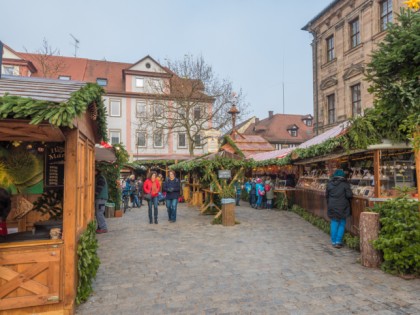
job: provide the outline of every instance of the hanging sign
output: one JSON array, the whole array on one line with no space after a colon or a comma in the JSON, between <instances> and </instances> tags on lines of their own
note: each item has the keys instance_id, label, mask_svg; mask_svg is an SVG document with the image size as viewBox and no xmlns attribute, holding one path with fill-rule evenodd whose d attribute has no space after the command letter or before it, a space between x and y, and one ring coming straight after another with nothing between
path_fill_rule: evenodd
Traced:
<instances>
[{"instance_id":1,"label":"hanging sign","mask_svg":"<svg viewBox=\"0 0 420 315\"><path fill-rule=\"evenodd\" d=\"M64 149L64 143L50 143L47 147L45 151L45 170L44 179L45 187L50 189L55 188L60 188L64 186L64 156L65 158Z\"/></svg>"},{"instance_id":2,"label":"hanging sign","mask_svg":"<svg viewBox=\"0 0 420 315\"><path fill-rule=\"evenodd\" d=\"M227 179L231 178L231 170L218 170L218 177L221 179Z\"/></svg>"}]
</instances>

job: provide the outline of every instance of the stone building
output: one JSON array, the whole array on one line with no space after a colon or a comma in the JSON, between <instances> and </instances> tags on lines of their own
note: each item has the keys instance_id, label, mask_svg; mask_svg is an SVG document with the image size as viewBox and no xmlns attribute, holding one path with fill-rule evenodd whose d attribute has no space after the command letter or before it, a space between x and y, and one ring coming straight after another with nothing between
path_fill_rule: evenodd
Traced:
<instances>
[{"instance_id":1,"label":"stone building","mask_svg":"<svg viewBox=\"0 0 420 315\"><path fill-rule=\"evenodd\" d=\"M313 36L312 46L313 58L314 122L315 134L321 133L352 117L363 115L365 109L373 106L373 97L368 91L368 82L364 81L363 73L365 66L370 60L370 54L384 38L388 24L394 22L396 16L403 4L404 0L335 0L304 26L303 30L310 32Z\"/></svg>"}]
</instances>

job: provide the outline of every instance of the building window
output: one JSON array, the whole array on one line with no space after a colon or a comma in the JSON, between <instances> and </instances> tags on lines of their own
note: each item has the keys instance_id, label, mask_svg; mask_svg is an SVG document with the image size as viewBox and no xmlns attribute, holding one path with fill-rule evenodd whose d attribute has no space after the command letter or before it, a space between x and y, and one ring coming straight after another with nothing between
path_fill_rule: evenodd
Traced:
<instances>
[{"instance_id":1,"label":"building window","mask_svg":"<svg viewBox=\"0 0 420 315\"><path fill-rule=\"evenodd\" d=\"M155 133L154 136L154 147L163 147L163 136L161 132L157 133Z\"/></svg>"},{"instance_id":2,"label":"building window","mask_svg":"<svg viewBox=\"0 0 420 315\"><path fill-rule=\"evenodd\" d=\"M353 48L359 45L360 45L361 41L360 36L360 28L359 19L356 19L351 22L350 21L351 37L351 48Z\"/></svg>"},{"instance_id":3,"label":"building window","mask_svg":"<svg viewBox=\"0 0 420 315\"><path fill-rule=\"evenodd\" d=\"M380 15L380 19L381 31L383 31L387 29L387 24L392 22L393 18L392 5L392 0L385 0L380 2L380 11L381 9Z\"/></svg>"},{"instance_id":4,"label":"building window","mask_svg":"<svg viewBox=\"0 0 420 315\"><path fill-rule=\"evenodd\" d=\"M136 78L135 81L135 86L138 88L143 88L144 86L144 79L142 78Z\"/></svg>"},{"instance_id":5,"label":"building window","mask_svg":"<svg viewBox=\"0 0 420 315\"><path fill-rule=\"evenodd\" d=\"M308 119L307 121L306 119L306 126L307 126L311 127L312 125L312 119Z\"/></svg>"},{"instance_id":6,"label":"building window","mask_svg":"<svg viewBox=\"0 0 420 315\"><path fill-rule=\"evenodd\" d=\"M334 55L334 36L332 35L326 39L327 47L327 62L331 61L333 60L335 56Z\"/></svg>"},{"instance_id":7,"label":"building window","mask_svg":"<svg viewBox=\"0 0 420 315\"><path fill-rule=\"evenodd\" d=\"M137 134L137 146L140 147L146 147L147 145L147 136L146 132L142 131L138 131Z\"/></svg>"},{"instance_id":8,"label":"building window","mask_svg":"<svg viewBox=\"0 0 420 315\"><path fill-rule=\"evenodd\" d=\"M187 147L186 142L186 134L184 133L178 133L178 147L181 148L185 148Z\"/></svg>"},{"instance_id":9,"label":"building window","mask_svg":"<svg viewBox=\"0 0 420 315\"><path fill-rule=\"evenodd\" d=\"M121 131L117 130L110 130L109 132L111 143L111 145L116 144L120 144L121 142Z\"/></svg>"},{"instance_id":10,"label":"building window","mask_svg":"<svg viewBox=\"0 0 420 315\"><path fill-rule=\"evenodd\" d=\"M63 80L71 80L71 77L69 76L64 75L60 75L58 78L58 79Z\"/></svg>"},{"instance_id":11,"label":"building window","mask_svg":"<svg viewBox=\"0 0 420 315\"><path fill-rule=\"evenodd\" d=\"M11 76L15 75L15 66L8 66L4 65L3 68L3 74L7 75L11 75Z\"/></svg>"},{"instance_id":12,"label":"building window","mask_svg":"<svg viewBox=\"0 0 420 315\"><path fill-rule=\"evenodd\" d=\"M115 117L120 117L121 115L121 101L119 100L110 100L110 111L109 109L110 116Z\"/></svg>"},{"instance_id":13,"label":"building window","mask_svg":"<svg viewBox=\"0 0 420 315\"><path fill-rule=\"evenodd\" d=\"M197 105L194 109L194 120L200 120L202 118L201 115L201 108L198 106Z\"/></svg>"},{"instance_id":14,"label":"building window","mask_svg":"<svg viewBox=\"0 0 420 315\"><path fill-rule=\"evenodd\" d=\"M108 81L107 80L106 78L98 78L97 77L96 82L99 86L107 86Z\"/></svg>"},{"instance_id":15,"label":"building window","mask_svg":"<svg viewBox=\"0 0 420 315\"><path fill-rule=\"evenodd\" d=\"M352 111L353 117L356 117L362 115L361 100L361 88L360 84L355 84L357 85L351 86L352 107Z\"/></svg>"},{"instance_id":16,"label":"building window","mask_svg":"<svg viewBox=\"0 0 420 315\"><path fill-rule=\"evenodd\" d=\"M153 106L154 112L154 116L157 117L162 117L163 115L163 105L159 104L160 103L155 103Z\"/></svg>"},{"instance_id":17,"label":"building window","mask_svg":"<svg viewBox=\"0 0 420 315\"><path fill-rule=\"evenodd\" d=\"M136 104L136 116L139 117L146 117L146 103L143 101L138 101Z\"/></svg>"},{"instance_id":18,"label":"building window","mask_svg":"<svg viewBox=\"0 0 420 315\"><path fill-rule=\"evenodd\" d=\"M202 142L201 135L195 135L194 138L194 144L196 148L201 147L202 147Z\"/></svg>"},{"instance_id":19,"label":"building window","mask_svg":"<svg viewBox=\"0 0 420 315\"><path fill-rule=\"evenodd\" d=\"M335 122L335 95L333 94L328 96L327 96L328 114L328 123L331 124Z\"/></svg>"}]
</instances>

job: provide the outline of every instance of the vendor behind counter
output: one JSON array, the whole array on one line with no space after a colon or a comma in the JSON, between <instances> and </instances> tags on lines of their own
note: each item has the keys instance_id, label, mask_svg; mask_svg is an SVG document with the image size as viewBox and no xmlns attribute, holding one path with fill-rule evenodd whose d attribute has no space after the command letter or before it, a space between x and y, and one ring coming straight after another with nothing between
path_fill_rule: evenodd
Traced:
<instances>
[{"instance_id":1,"label":"vendor behind counter","mask_svg":"<svg viewBox=\"0 0 420 315\"><path fill-rule=\"evenodd\" d=\"M9 192L5 189L0 187L0 235L5 236L3 235L7 235L7 231L6 220L11 210L11 197Z\"/></svg>"}]
</instances>

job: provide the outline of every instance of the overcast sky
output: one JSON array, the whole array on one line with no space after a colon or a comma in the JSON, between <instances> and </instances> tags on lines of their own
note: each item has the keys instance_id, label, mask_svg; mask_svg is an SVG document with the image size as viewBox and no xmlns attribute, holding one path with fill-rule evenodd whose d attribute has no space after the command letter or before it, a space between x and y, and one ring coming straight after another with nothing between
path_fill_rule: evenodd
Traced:
<instances>
[{"instance_id":1,"label":"overcast sky","mask_svg":"<svg viewBox=\"0 0 420 315\"><path fill-rule=\"evenodd\" d=\"M312 35L300 29L333 0L298 1L272 0L124 0L117 1L105 0L12 0L0 2L0 40L15 50L33 52L40 48L44 37L53 48L58 48L63 56L73 56L74 50L70 33L80 41L77 57L133 63L148 55L163 63L166 58L173 60L182 58L184 54L203 55L206 62L212 66L218 76L232 81L236 89L242 88L251 107L251 114L261 118L267 117L269 109L280 114L283 110L282 82L284 76L285 96L285 113L296 114L313 113L311 43Z\"/></svg>"}]
</instances>

